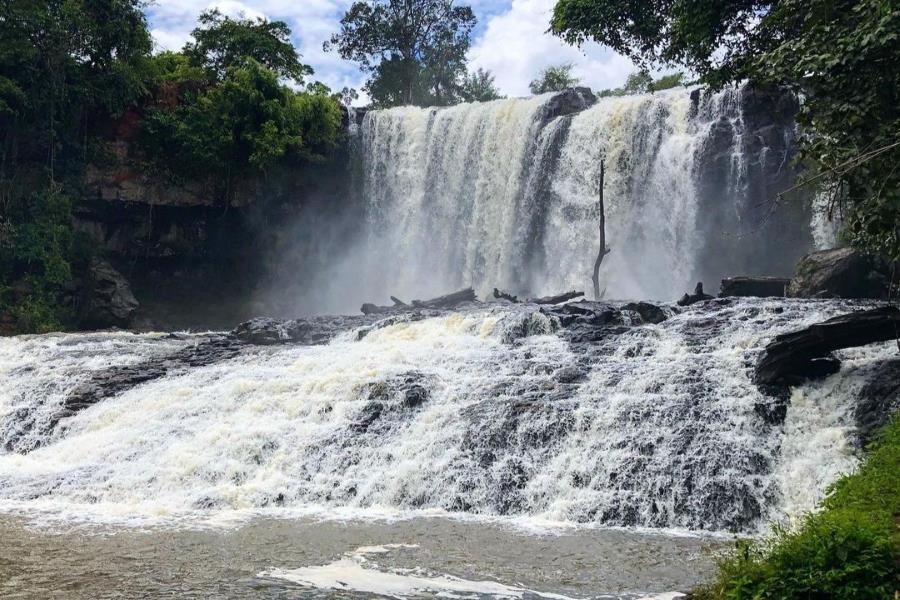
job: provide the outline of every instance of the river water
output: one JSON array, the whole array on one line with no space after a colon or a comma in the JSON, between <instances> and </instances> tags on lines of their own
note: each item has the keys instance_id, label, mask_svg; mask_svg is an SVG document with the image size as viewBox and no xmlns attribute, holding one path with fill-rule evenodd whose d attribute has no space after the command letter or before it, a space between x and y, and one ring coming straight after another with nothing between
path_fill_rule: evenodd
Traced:
<instances>
[{"instance_id":1,"label":"river water","mask_svg":"<svg viewBox=\"0 0 900 600\"><path fill-rule=\"evenodd\" d=\"M723 538L608 529L570 529L526 530L509 525L432 517L375 521L257 518L239 525L172 527L120 527L60 524L35 528L23 517L0 516L0 597L13 599L178 598L344 598L395 597L474 598L641 598L690 587L711 569L711 553L724 543Z\"/></svg>"}]
</instances>

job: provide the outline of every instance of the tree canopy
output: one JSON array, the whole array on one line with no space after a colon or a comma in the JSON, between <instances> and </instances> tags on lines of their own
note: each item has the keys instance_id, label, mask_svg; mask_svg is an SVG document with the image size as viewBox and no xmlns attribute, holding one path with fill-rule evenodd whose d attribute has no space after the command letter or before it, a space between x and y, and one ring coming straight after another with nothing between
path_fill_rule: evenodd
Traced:
<instances>
[{"instance_id":1,"label":"tree canopy","mask_svg":"<svg viewBox=\"0 0 900 600\"><path fill-rule=\"evenodd\" d=\"M574 64L568 63L554 66L550 66L542 70L536 79L532 80L529 85L530 91L534 94L541 94L551 92L561 91L578 85L580 80L572 74Z\"/></svg>"},{"instance_id":2,"label":"tree canopy","mask_svg":"<svg viewBox=\"0 0 900 600\"><path fill-rule=\"evenodd\" d=\"M71 315L71 282L92 251L89 240L72 229L72 209L89 200L82 184L87 165L107 162L106 135L127 111L141 135L133 147L143 149L144 168L177 178L190 177L210 183L217 194L236 177L262 177L278 166L325 159L340 135L341 114L337 101L329 95L296 92L281 82L285 79L300 83L310 72L290 43L290 31L283 23L225 17L215 11L204 13L191 41L182 52L151 54L152 42L142 10L144 0L6 0L0 3L0 320L11 320L18 331L40 331L62 327Z\"/></svg>"},{"instance_id":3,"label":"tree canopy","mask_svg":"<svg viewBox=\"0 0 900 600\"><path fill-rule=\"evenodd\" d=\"M591 40L609 46L643 66L682 64L698 75L701 81L712 87L748 80L757 85L782 87L803 97L798 120L803 129L801 158L808 171L803 181L810 181L823 193L828 194L832 207L845 213L844 237L856 246L900 259L900 168L900 71L896 67L900 37L900 13L892 0L786 0L761 2L753 0L701 0L693 3L676 0L557 0L550 29L569 43L579 44Z\"/></svg>"},{"instance_id":4,"label":"tree canopy","mask_svg":"<svg viewBox=\"0 0 900 600\"><path fill-rule=\"evenodd\" d=\"M229 68L240 66L245 59L252 59L281 77L301 83L307 75L313 74L312 68L300 62L300 56L290 41L290 29L283 21L271 21L261 18L245 18L233 19L224 15L217 9L202 12L198 19L199 26L192 31L193 41L185 45L184 53L193 63L209 69L219 78L223 78Z\"/></svg>"},{"instance_id":5,"label":"tree canopy","mask_svg":"<svg viewBox=\"0 0 900 600\"><path fill-rule=\"evenodd\" d=\"M470 7L457 5L451 0L420 0L414 3L407 0L363 0L354 3L342 18L340 31L324 44L326 51L336 50L342 58L355 61L369 77L364 87L377 107L386 107L406 104L425 105L449 105L464 99L467 80L466 53L470 46L470 35L477 21Z\"/></svg>"}]
</instances>

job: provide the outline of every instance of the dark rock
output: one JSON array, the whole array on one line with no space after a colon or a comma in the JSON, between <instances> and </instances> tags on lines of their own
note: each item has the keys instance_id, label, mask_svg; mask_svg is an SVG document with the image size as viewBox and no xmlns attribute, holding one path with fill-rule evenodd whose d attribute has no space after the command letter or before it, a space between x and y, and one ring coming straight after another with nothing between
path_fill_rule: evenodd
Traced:
<instances>
[{"instance_id":1,"label":"dark rock","mask_svg":"<svg viewBox=\"0 0 900 600\"><path fill-rule=\"evenodd\" d=\"M794 277L787 289L787 295L792 297L813 298L887 298L890 282L890 266L886 260L863 254L851 248L839 248L811 253L798 263Z\"/></svg>"},{"instance_id":2,"label":"dark rock","mask_svg":"<svg viewBox=\"0 0 900 600\"><path fill-rule=\"evenodd\" d=\"M545 103L541 110L540 119L545 123L550 121L558 117L572 114L580 112L596 103L596 98L592 91L586 87L574 87L556 93L549 101Z\"/></svg>"},{"instance_id":3,"label":"dark rock","mask_svg":"<svg viewBox=\"0 0 900 600\"><path fill-rule=\"evenodd\" d=\"M554 374L554 378L561 383L577 383L587 379L587 373L578 367L570 366L568 367L564 367L558 370Z\"/></svg>"},{"instance_id":4,"label":"dark rock","mask_svg":"<svg viewBox=\"0 0 900 600\"><path fill-rule=\"evenodd\" d=\"M291 343L309 345L317 345L327 343L337 334L352 328L372 323L372 319L367 320L363 317L345 316L335 316L290 320L280 320L269 318L256 318L242 323L232 331L232 335L243 342L256 345L270 345Z\"/></svg>"},{"instance_id":5,"label":"dark rock","mask_svg":"<svg viewBox=\"0 0 900 600\"><path fill-rule=\"evenodd\" d=\"M132 293L129 283L121 273L105 260L95 258L91 261L84 278L79 305L79 319L82 326L88 328L128 327L140 305Z\"/></svg>"},{"instance_id":6,"label":"dark rock","mask_svg":"<svg viewBox=\"0 0 900 600\"><path fill-rule=\"evenodd\" d=\"M867 444L878 430L889 422L892 414L900 408L900 359L890 359L880 363L861 390L858 397L858 401L855 411L855 418L858 430L859 443L863 446Z\"/></svg>"},{"instance_id":7,"label":"dark rock","mask_svg":"<svg viewBox=\"0 0 900 600\"><path fill-rule=\"evenodd\" d=\"M802 330L777 336L766 348L755 368L754 381L764 391L771 385L796 385L810 378L820 378L837 371L839 363L831 354L834 350L894 339L900 326L900 309L888 306L880 308L842 315L808 327Z\"/></svg>"},{"instance_id":8,"label":"dark rock","mask_svg":"<svg viewBox=\"0 0 900 600\"><path fill-rule=\"evenodd\" d=\"M791 280L787 278L742 276L722 279L719 296L724 297L732 296L743 297L782 297L786 295L786 288L790 283Z\"/></svg>"},{"instance_id":9,"label":"dark rock","mask_svg":"<svg viewBox=\"0 0 900 600\"><path fill-rule=\"evenodd\" d=\"M713 299L713 296L704 293L702 282L698 282L696 286L693 294L689 294L685 293L677 303L680 306L687 306L699 302Z\"/></svg>"},{"instance_id":10,"label":"dark rock","mask_svg":"<svg viewBox=\"0 0 900 600\"><path fill-rule=\"evenodd\" d=\"M648 302L640 301L642 302L631 303L624 305L621 309L632 311L638 313L644 323L657 324L666 320L668 316L662 308Z\"/></svg>"}]
</instances>

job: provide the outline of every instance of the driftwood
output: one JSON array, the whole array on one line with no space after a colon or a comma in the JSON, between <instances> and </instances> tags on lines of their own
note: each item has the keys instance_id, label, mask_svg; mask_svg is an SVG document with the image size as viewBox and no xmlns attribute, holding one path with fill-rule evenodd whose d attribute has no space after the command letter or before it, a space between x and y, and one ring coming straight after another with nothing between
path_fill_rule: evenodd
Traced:
<instances>
[{"instance_id":1,"label":"driftwood","mask_svg":"<svg viewBox=\"0 0 900 600\"><path fill-rule=\"evenodd\" d=\"M372 314L388 314L401 312L412 308L439 309L449 309L466 302L476 301L476 296L474 291L471 287L460 291L427 300L414 300L409 304L405 303L394 296L389 297L395 303L391 306L381 306L370 303L363 304L360 311L367 315Z\"/></svg>"},{"instance_id":2,"label":"driftwood","mask_svg":"<svg viewBox=\"0 0 900 600\"><path fill-rule=\"evenodd\" d=\"M599 285L599 271L604 257L612 251L606 244L605 216L604 195L604 186L605 168L604 161L601 160L600 167L599 190L599 247L598 254L595 260L593 270L592 279L594 295L594 300L599 301L602 297Z\"/></svg>"},{"instance_id":3,"label":"driftwood","mask_svg":"<svg viewBox=\"0 0 900 600\"><path fill-rule=\"evenodd\" d=\"M570 300L584 296L584 292L574 291L575 290L563 293L558 295L528 299L527 302L529 303L546 305L553 304L558 304Z\"/></svg>"},{"instance_id":4,"label":"driftwood","mask_svg":"<svg viewBox=\"0 0 900 600\"><path fill-rule=\"evenodd\" d=\"M809 378L821 377L837 371L840 363L831 353L835 350L895 339L900 329L900 309L889 306L870 310L851 313L833 318L798 331L777 336L766 348L755 369L754 380L758 385L795 385Z\"/></svg>"},{"instance_id":5,"label":"driftwood","mask_svg":"<svg viewBox=\"0 0 900 600\"><path fill-rule=\"evenodd\" d=\"M493 297L497 299L504 299L514 303L518 303L520 302L517 297L508 293L501 291L494 287L493 292Z\"/></svg>"}]
</instances>

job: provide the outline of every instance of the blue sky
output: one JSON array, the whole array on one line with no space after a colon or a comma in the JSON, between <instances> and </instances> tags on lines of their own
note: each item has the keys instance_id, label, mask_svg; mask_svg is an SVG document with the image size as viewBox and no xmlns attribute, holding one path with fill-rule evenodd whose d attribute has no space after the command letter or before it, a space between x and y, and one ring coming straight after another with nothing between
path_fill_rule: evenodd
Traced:
<instances>
[{"instance_id":1,"label":"blue sky","mask_svg":"<svg viewBox=\"0 0 900 600\"><path fill-rule=\"evenodd\" d=\"M472 66L486 68L494 73L498 85L503 93L512 96L528 95L528 82L544 67L565 62L575 63L575 73L584 84L596 89L619 86L635 68L630 61L606 48L593 44L580 49L572 48L546 33L554 0L469 0L479 20L469 57ZM339 19L354 0L155 0L146 10L157 49L179 49L188 39L199 12L216 6L227 15L263 16L287 22L293 32L294 43L303 56L303 60L316 70L315 78L336 89L348 86L359 88L364 79L355 64L341 60L336 54L323 52L322 44L338 27Z\"/></svg>"}]
</instances>

